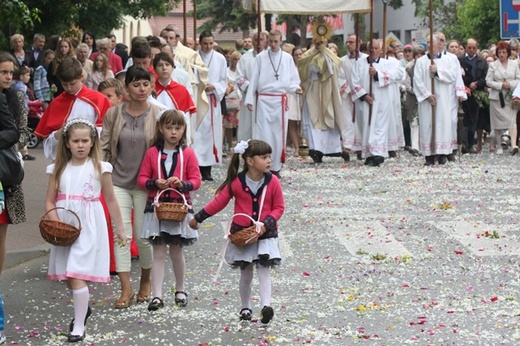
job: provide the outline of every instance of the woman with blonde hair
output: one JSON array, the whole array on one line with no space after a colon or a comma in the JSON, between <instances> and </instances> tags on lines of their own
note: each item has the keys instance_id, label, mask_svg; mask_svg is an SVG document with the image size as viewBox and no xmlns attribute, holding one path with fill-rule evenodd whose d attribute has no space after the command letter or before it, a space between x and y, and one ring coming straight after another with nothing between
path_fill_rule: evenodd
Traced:
<instances>
[{"instance_id":1,"label":"woman with blonde hair","mask_svg":"<svg viewBox=\"0 0 520 346\"><path fill-rule=\"evenodd\" d=\"M27 65L24 48L24 36L20 34L15 34L10 37L10 41L11 53L16 59L18 63L19 66L26 65Z\"/></svg>"}]
</instances>

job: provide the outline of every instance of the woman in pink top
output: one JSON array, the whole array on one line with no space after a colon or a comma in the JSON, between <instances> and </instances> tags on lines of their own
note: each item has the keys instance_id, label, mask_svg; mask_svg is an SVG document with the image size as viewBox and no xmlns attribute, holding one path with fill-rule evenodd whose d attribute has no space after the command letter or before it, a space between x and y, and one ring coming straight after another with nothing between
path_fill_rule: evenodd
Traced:
<instances>
[{"instance_id":1,"label":"woman in pink top","mask_svg":"<svg viewBox=\"0 0 520 346\"><path fill-rule=\"evenodd\" d=\"M224 209L234 196L234 214L245 214L254 219L256 224L261 226L260 236L257 242L241 247L237 247L228 241L224 260L229 264L241 269L239 288L242 306L240 313L240 320L251 320L252 313L250 302L254 267L256 266L260 289L262 324L268 324L274 315L274 310L270 305L271 291L270 267L281 263L281 257L278 239L278 222L284 211L284 198L280 182L270 171L271 165L271 145L259 139L239 142L234 151L225 182L217 190L217 195L212 201L196 214L194 219L189 222L190 227L196 229L200 223ZM249 217L236 215L231 225L230 233L235 233L254 224ZM239 173L240 155L244 161L243 170Z\"/></svg>"}]
</instances>

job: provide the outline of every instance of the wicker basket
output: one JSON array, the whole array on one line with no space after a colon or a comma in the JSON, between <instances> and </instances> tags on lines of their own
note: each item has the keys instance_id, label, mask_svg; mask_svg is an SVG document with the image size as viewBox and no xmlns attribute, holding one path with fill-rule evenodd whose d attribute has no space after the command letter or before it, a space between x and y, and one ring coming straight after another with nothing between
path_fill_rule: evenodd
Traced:
<instances>
[{"instance_id":1,"label":"wicker basket","mask_svg":"<svg viewBox=\"0 0 520 346\"><path fill-rule=\"evenodd\" d=\"M229 233L228 238L232 244L237 247L241 247L252 244L258 241L259 237L263 234L261 231L257 233L257 228L254 223L252 226L242 229L234 233ZM249 218L254 222L256 221L246 214L239 213L233 215L230 221L230 225L232 220L236 216L245 216Z\"/></svg>"},{"instance_id":2,"label":"wicker basket","mask_svg":"<svg viewBox=\"0 0 520 346\"><path fill-rule=\"evenodd\" d=\"M154 200L155 210L156 215L159 220L181 222L185 219L188 212L189 206L184 195L177 190L172 188L167 188L157 193L157 194ZM169 190L174 191L180 195L185 203L160 202L159 199L162 193Z\"/></svg>"},{"instance_id":3,"label":"wicker basket","mask_svg":"<svg viewBox=\"0 0 520 346\"><path fill-rule=\"evenodd\" d=\"M79 236L81 231L81 222L78 216L74 211L61 207L55 207L46 212L42 217L39 224L40 232L45 241L53 245L58 246L69 246L73 244ZM52 211L58 209L62 209L68 211L74 215L78 221L78 228L72 225L61 221L50 220L46 218L48 214Z\"/></svg>"}]
</instances>

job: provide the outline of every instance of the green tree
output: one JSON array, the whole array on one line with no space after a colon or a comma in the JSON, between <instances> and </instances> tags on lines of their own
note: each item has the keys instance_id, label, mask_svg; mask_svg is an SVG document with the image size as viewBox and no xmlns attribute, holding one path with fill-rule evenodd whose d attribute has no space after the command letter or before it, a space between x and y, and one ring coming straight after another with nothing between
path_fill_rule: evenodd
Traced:
<instances>
[{"instance_id":1,"label":"green tree","mask_svg":"<svg viewBox=\"0 0 520 346\"><path fill-rule=\"evenodd\" d=\"M33 28L34 24L39 22L40 18L39 17L40 10L35 6L28 6L25 1L17 0L3 0L0 9L0 48L9 49L9 36L17 32L19 28L29 30Z\"/></svg>"},{"instance_id":2,"label":"green tree","mask_svg":"<svg viewBox=\"0 0 520 346\"><path fill-rule=\"evenodd\" d=\"M481 0L463 0L462 6L458 7L457 13L459 18L459 30L463 39L475 38L480 42L480 47L484 47L487 43L496 43L500 38L500 16L499 1Z\"/></svg>"},{"instance_id":3,"label":"green tree","mask_svg":"<svg viewBox=\"0 0 520 346\"><path fill-rule=\"evenodd\" d=\"M251 28L257 28L257 15L255 10L252 12L246 12L243 8L241 0L203 0L197 3L197 19L208 19L199 29L200 31L207 30L213 31L219 28L219 32L228 31L238 32L239 31L246 32Z\"/></svg>"},{"instance_id":4,"label":"green tree","mask_svg":"<svg viewBox=\"0 0 520 346\"><path fill-rule=\"evenodd\" d=\"M500 28L499 1L481 0L435 0L433 3L433 12L434 28L437 30L442 30L448 39L456 39L462 41L473 38L480 42L481 47L491 42L496 43L500 36ZM429 0L412 0L416 7L415 15L423 19L423 26L429 27Z\"/></svg>"},{"instance_id":5,"label":"green tree","mask_svg":"<svg viewBox=\"0 0 520 346\"><path fill-rule=\"evenodd\" d=\"M92 31L97 36L103 36L122 26L124 16L128 15L137 18L147 18L153 15L165 15L179 0L56 0L23 0L23 4L28 8L38 8L40 21L34 22L32 27L17 22L12 25L11 32L14 27L17 32L21 32L30 38L34 32L39 32L49 36L53 34L63 34L75 27L79 29ZM11 22L10 17L4 15L4 4L0 8L0 23ZM10 2L21 2L21 0L6 0Z\"/></svg>"}]
</instances>

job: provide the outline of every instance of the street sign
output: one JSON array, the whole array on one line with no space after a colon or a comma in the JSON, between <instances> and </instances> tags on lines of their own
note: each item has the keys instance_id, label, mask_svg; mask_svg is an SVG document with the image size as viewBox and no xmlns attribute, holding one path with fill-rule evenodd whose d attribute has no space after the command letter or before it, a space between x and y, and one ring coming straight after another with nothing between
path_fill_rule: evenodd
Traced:
<instances>
[{"instance_id":1,"label":"street sign","mask_svg":"<svg viewBox=\"0 0 520 346\"><path fill-rule=\"evenodd\" d=\"M501 0L500 5L500 11L501 15L500 19L501 31L501 38L503 39L520 38L520 0Z\"/></svg>"}]
</instances>

